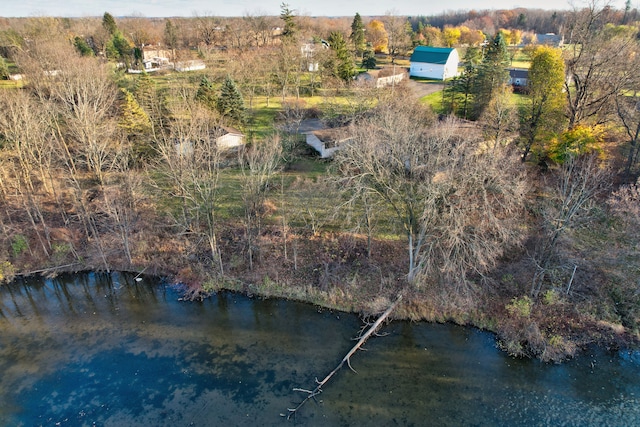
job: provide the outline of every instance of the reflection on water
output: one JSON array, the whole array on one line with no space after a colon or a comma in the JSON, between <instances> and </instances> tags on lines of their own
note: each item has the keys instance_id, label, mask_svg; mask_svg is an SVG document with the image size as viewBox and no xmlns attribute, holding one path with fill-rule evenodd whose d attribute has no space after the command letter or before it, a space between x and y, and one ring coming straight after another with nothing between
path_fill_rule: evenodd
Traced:
<instances>
[{"instance_id":1,"label":"reflection on water","mask_svg":"<svg viewBox=\"0 0 640 427\"><path fill-rule=\"evenodd\" d=\"M82 274L53 280L31 280L0 287L0 425L20 426L53 425L149 426L154 425L396 425L480 426L555 425L640 425L640 357L637 352L614 355L597 353L560 366L509 358L496 349L492 334L453 326L394 322L384 328L389 336L372 339L351 361L358 374L344 369L326 387L319 403L309 402L293 422L279 416L304 398L291 390L295 387L313 388L315 377L323 378L348 351L361 324L356 316L322 310L309 305L273 300L260 301L225 292L202 302L180 302L178 292L154 279L138 281L125 274Z\"/></svg>"}]
</instances>

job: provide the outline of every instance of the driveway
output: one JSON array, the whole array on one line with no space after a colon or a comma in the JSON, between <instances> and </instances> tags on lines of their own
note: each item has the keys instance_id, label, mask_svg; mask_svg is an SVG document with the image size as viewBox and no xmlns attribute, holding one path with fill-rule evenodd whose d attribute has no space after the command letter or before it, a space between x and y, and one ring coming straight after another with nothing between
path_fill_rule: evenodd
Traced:
<instances>
[{"instance_id":1,"label":"driveway","mask_svg":"<svg viewBox=\"0 0 640 427\"><path fill-rule=\"evenodd\" d=\"M431 81L424 81L408 80L407 82L411 90L417 98L421 98L425 96L441 90L444 88L444 85L445 84Z\"/></svg>"}]
</instances>

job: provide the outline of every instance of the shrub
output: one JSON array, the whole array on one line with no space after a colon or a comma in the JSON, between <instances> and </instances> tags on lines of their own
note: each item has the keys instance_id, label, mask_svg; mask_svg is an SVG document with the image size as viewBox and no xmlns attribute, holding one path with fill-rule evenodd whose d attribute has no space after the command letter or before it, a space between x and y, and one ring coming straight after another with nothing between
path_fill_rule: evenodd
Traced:
<instances>
[{"instance_id":1,"label":"shrub","mask_svg":"<svg viewBox=\"0 0 640 427\"><path fill-rule=\"evenodd\" d=\"M548 157L555 162L561 164L570 156L577 156L597 152L601 158L604 154L603 144L604 138L604 129L600 126L578 126L568 130L558 136L551 139L548 148Z\"/></svg>"},{"instance_id":2,"label":"shrub","mask_svg":"<svg viewBox=\"0 0 640 427\"><path fill-rule=\"evenodd\" d=\"M517 316L523 318L527 318L530 316L533 304L533 301L527 296L525 296L520 298L514 297L509 304L505 307L509 313L513 316Z\"/></svg>"},{"instance_id":3,"label":"shrub","mask_svg":"<svg viewBox=\"0 0 640 427\"><path fill-rule=\"evenodd\" d=\"M16 257L18 256L26 250L28 249L28 243L26 237L22 235L15 235L11 244L11 245L13 256Z\"/></svg>"},{"instance_id":4,"label":"shrub","mask_svg":"<svg viewBox=\"0 0 640 427\"><path fill-rule=\"evenodd\" d=\"M560 302L560 296L557 291L553 290L547 290L543 295L543 300L544 304L549 305L554 305Z\"/></svg>"},{"instance_id":5,"label":"shrub","mask_svg":"<svg viewBox=\"0 0 640 427\"><path fill-rule=\"evenodd\" d=\"M0 283L7 282L9 282L13 280L15 276L15 270L13 265L8 261L4 261L0 262Z\"/></svg>"}]
</instances>

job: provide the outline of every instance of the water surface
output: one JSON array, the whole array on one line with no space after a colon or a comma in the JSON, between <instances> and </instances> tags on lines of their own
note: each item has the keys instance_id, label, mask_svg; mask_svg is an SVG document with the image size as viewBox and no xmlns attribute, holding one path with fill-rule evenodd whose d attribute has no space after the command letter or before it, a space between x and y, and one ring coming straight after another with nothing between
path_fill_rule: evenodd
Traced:
<instances>
[{"instance_id":1,"label":"water surface","mask_svg":"<svg viewBox=\"0 0 640 427\"><path fill-rule=\"evenodd\" d=\"M366 352L358 352L351 361L358 374L344 368L330 381L316 403L311 401L290 422L281 416L305 397L292 388L313 388L315 378L323 379L346 354L363 323L357 316L320 309L310 305L274 300L258 300L225 292L201 302L182 302L178 291L152 277L138 281L124 274L83 274L51 280L31 280L0 286L0 426L81 426L342 425L529 426L533 425L572 426L640 426L640 354L632 352L613 354L595 352L565 365L549 365L534 361L513 359L496 349L493 334L456 326L395 322L382 328L389 335L369 340Z\"/></svg>"}]
</instances>

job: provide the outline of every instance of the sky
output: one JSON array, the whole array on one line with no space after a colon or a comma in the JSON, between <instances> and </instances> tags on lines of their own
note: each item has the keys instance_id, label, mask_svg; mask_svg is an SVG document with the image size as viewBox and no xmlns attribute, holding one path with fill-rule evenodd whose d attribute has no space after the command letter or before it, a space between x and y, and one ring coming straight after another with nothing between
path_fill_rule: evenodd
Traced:
<instances>
[{"instance_id":1,"label":"sky","mask_svg":"<svg viewBox=\"0 0 640 427\"><path fill-rule=\"evenodd\" d=\"M197 15L206 16L279 15L281 0L113 0L1 0L0 17L58 16L65 17L102 16L105 11L116 17L121 16L168 17L179 16L188 17ZM535 9L567 10L573 8L568 0L388 0L284 0L297 15L320 16L353 16L357 12L364 16L377 16L392 12L396 15L407 16L426 16L439 14L446 11L497 9L510 9L520 7ZM620 9L624 7L624 0L612 0L611 5ZM640 0L632 0L633 5ZM581 4L580 0L573 3Z\"/></svg>"}]
</instances>

